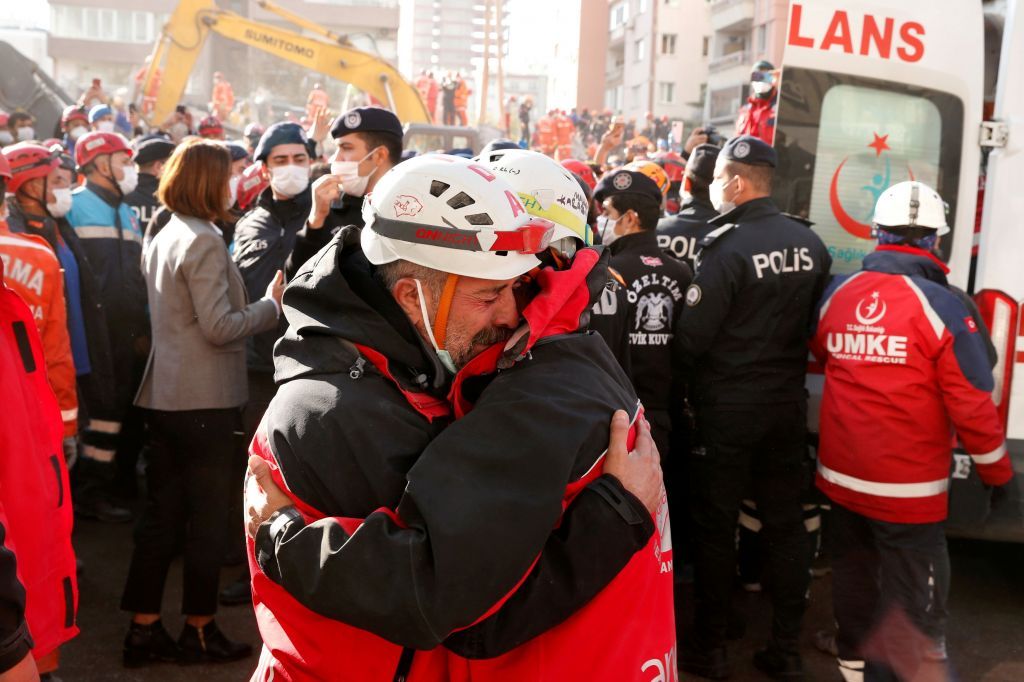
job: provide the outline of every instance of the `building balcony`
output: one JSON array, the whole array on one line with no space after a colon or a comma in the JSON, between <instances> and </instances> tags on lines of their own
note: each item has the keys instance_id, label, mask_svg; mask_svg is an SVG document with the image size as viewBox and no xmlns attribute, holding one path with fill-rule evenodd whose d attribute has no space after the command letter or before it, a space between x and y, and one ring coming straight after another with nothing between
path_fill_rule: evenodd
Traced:
<instances>
[{"instance_id":1,"label":"building balcony","mask_svg":"<svg viewBox=\"0 0 1024 682\"><path fill-rule=\"evenodd\" d=\"M738 50L738 51L717 57L712 58L709 62L708 67L709 73L715 74L734 69L738 67L745 69L749 69L752 57L750 52L745 50Z\"/></svg>"},{"instance_id":2,"label":"building balcony","mask_svg":"<svg viewBox=\"0 0 1024 682\"><path fill-rule=\"evenodd\" d=\"M617 27L610 30L608 40L609 47L613 47L623 45L624 43L626 28L626 24L622 24Z\"/></svg>"},{"instance_id":3,"label":"building balcony","mask_svg":"<svg viewBox=\"0 0 1024 682\"><path fill-rule=\"evenodd\" d=\"M712 30L717 31L735 30L751 26L754 18L754 0L712 0L710 4L710 17Z\"/></svg>"},{"instance_id":4,"label":"building balcony","mask_svg":"<svg viewBox=\"0 0 1024 682\"><path fill-rule=\"evenodd\" d=\"M606 87L614 85L621 84L623 80L624 70L623 65L619 65L619 66L608 68L605 73L605 79Z\"/></svg>"}]
</instances>

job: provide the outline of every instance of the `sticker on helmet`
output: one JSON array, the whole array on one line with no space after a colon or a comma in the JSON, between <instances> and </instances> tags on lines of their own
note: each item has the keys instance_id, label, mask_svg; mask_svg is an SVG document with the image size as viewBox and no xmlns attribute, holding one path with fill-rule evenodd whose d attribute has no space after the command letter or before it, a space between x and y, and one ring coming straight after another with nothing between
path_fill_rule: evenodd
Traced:
<instances>
[{"instance_id":1,"label":"sticker on helmet","mask_svg":"<svg viewBox=\"0 0 1024 682\"><path fill-rule=\"evenodd\" d=\"M691 284L686 293L686 304L691 307L696 306L700 301L702 296L702 292L698 284Z\"/></svg>"},{"instance_id":2,"label":"sticker on helmet","mask_svg":"<svg viewBox=\"0 0 1024 682\"><path fill-rule=\"evenodd\" d=\"M735 145L733 152L733 157L737 159L741 159L745 158L749 155L750 151L750 147L749 143L745 142L740 142Z\"/></svg>"},{"instance_id":3,"label":"sticker on helmet","mask_svg":"<svg viewBox=\"0 0 1024 682\"><path fill-rule=\"evenodd\" d=\"M353 129L358 128L362 123L361 114L357 111L352 111L345 116L344 123L346 128Z\"/></svg>"},{"instance_id":4,"label":"sticker on helmet","mask_svg":"<svg viewBox=\"0 0 1024 682\"><path fill-rule=\"evenodd\" d=\"M423 207L422 203L416 196L404 194L396 197L393 206L395 213L395 217L399 217L406 216L413 217L422 211Z\"/></svg>"},{"instance_id":5,"label":"sticker on helmet","mask_svg":"<svg viewBox=\"0 0 1024 682\"><path fill-rule=\"evenodd\" d=\"M612 180L612 184L615 189L622 191L628 189L631 185L633 181L632 176L624 172L615 175Z\"/></svg>"}]
</instances>

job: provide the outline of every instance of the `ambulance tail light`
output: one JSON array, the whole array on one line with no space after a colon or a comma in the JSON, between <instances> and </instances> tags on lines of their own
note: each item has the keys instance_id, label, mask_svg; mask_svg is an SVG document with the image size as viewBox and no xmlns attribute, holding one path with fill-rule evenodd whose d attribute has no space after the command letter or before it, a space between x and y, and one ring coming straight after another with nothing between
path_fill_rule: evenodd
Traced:
<instances>
[{"instance_id":1,"label":"ambulance tail light","mask_svg":"<svg viewBox=\"0 0 1024 682\"><path fill-rule=\"evenodd\" d=\"M985 290L978 293L975 297L980 313L988 328L998 356L996 364L993 369L994 387L992 398L1005 428L1007 424L1010 394L1015 363L1017 359L1017 344L1019 321L1019 307L1015 299L1002 292L993 290Z\"/></svg>"}]
</instances>

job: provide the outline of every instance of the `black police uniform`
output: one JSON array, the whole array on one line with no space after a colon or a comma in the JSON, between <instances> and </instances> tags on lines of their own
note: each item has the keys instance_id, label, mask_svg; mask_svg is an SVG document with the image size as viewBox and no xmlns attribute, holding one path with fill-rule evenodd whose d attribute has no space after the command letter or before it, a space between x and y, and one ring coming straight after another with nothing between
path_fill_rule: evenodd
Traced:
<instances>
[{"instance_id":1,"label":"black police uniform","mask_svg":"<svg viewBox=\"0 0 1024 682\"><path fill-rule=\"evenodd\" d=\"M692 511L696 534L696 632L687 649L706 654L723 648L736 564L736 522L741 499L749 492L761 513L774 612L772 645L778 650L795 655L808 582L808 555L801 508L801 492L806 486L806 373L808 329L813 309L826 285L832 261L823 243L809 228L782 214L769 197L747 202L712 221L718 227L701 242L696 277L686 293L686 305L676 327L675 350L688 375L698 428L690 459ZM744 136L732 139L721 153L731 160L754 165L775 165L775 150L754 137ZM687 668L688 651L683 652L682 665Z\"/></svg>"},{"instance_id":2,"label":"black police uniform","mask_svg":"<svg viewBox=\"0 0 1024 682\"><path fill-rule=\"evenodd\" d=\"M712 205L706 191L688 196L676 215L670 216L659 221L657 229L659 246L673 254L677 258L686 262L692 270L696 269L695 260L700 241L716 227L709 222L720 214ZM719 147L711 144L702 144L694 148L687 161L686 176L696 177L710 184L713 178L715 164L720 151Z\"/></svg>"},{"instance_id":3,"label":"black police uniform","mask_svg":"<svg viewBox=\"0 0 1024 682\"><path fill-rule=\"evenodd\" d=\"M699 243L716 227L709 222L719 215L708 199L689 195L677 214L660 220L657 227L657 239L659 247L685 263L693 270L695 266L696 253L699 248Z\"/></svg>"},{"instance_id":4,"label":"black police uniform","mask_svg":"<svg viewBox=\"0 0 1024 682\"><path fill-rule=\"evenodd\" d=\"M130 206L135 214L143 233L147 231L150 224L161 205L156 196L159 182L157 177L145 172L139 172L137 187L124 197L124 202ZM176 147L168 138L158 134L142 137L134 144L135 152L133 161L141 166L157 161L168 159Z\"/></svg>"}]
</instances>

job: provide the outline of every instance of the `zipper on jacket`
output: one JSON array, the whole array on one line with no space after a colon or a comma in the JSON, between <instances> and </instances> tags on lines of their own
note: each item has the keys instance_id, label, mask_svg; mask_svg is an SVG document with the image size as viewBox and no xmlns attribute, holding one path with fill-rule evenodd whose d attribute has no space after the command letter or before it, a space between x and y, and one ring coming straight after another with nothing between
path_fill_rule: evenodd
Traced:
<instances>
[{"instance_id":1,"label":"zipper on jacket","mask_svg":"<svg viewBox=\"0 0 1024 682\"><path fill-rule=\"evenodd\" d=\"M360 378L364 374L365 362L364 358L360 356L356 360L354 365L349 369L349 375L351 379L356 380Z\"/></svg>"},{"instance_id":2,"label":"zipper on jacket","mask_svg":"<svg viewBox=\"0 0 1024 682\"><path fill-rule=\"evenodd\" d=\"M407 682L412 663L413 657L415 650L410 648L403 648L392 682Z\"/></svg>"}]
</instances>

